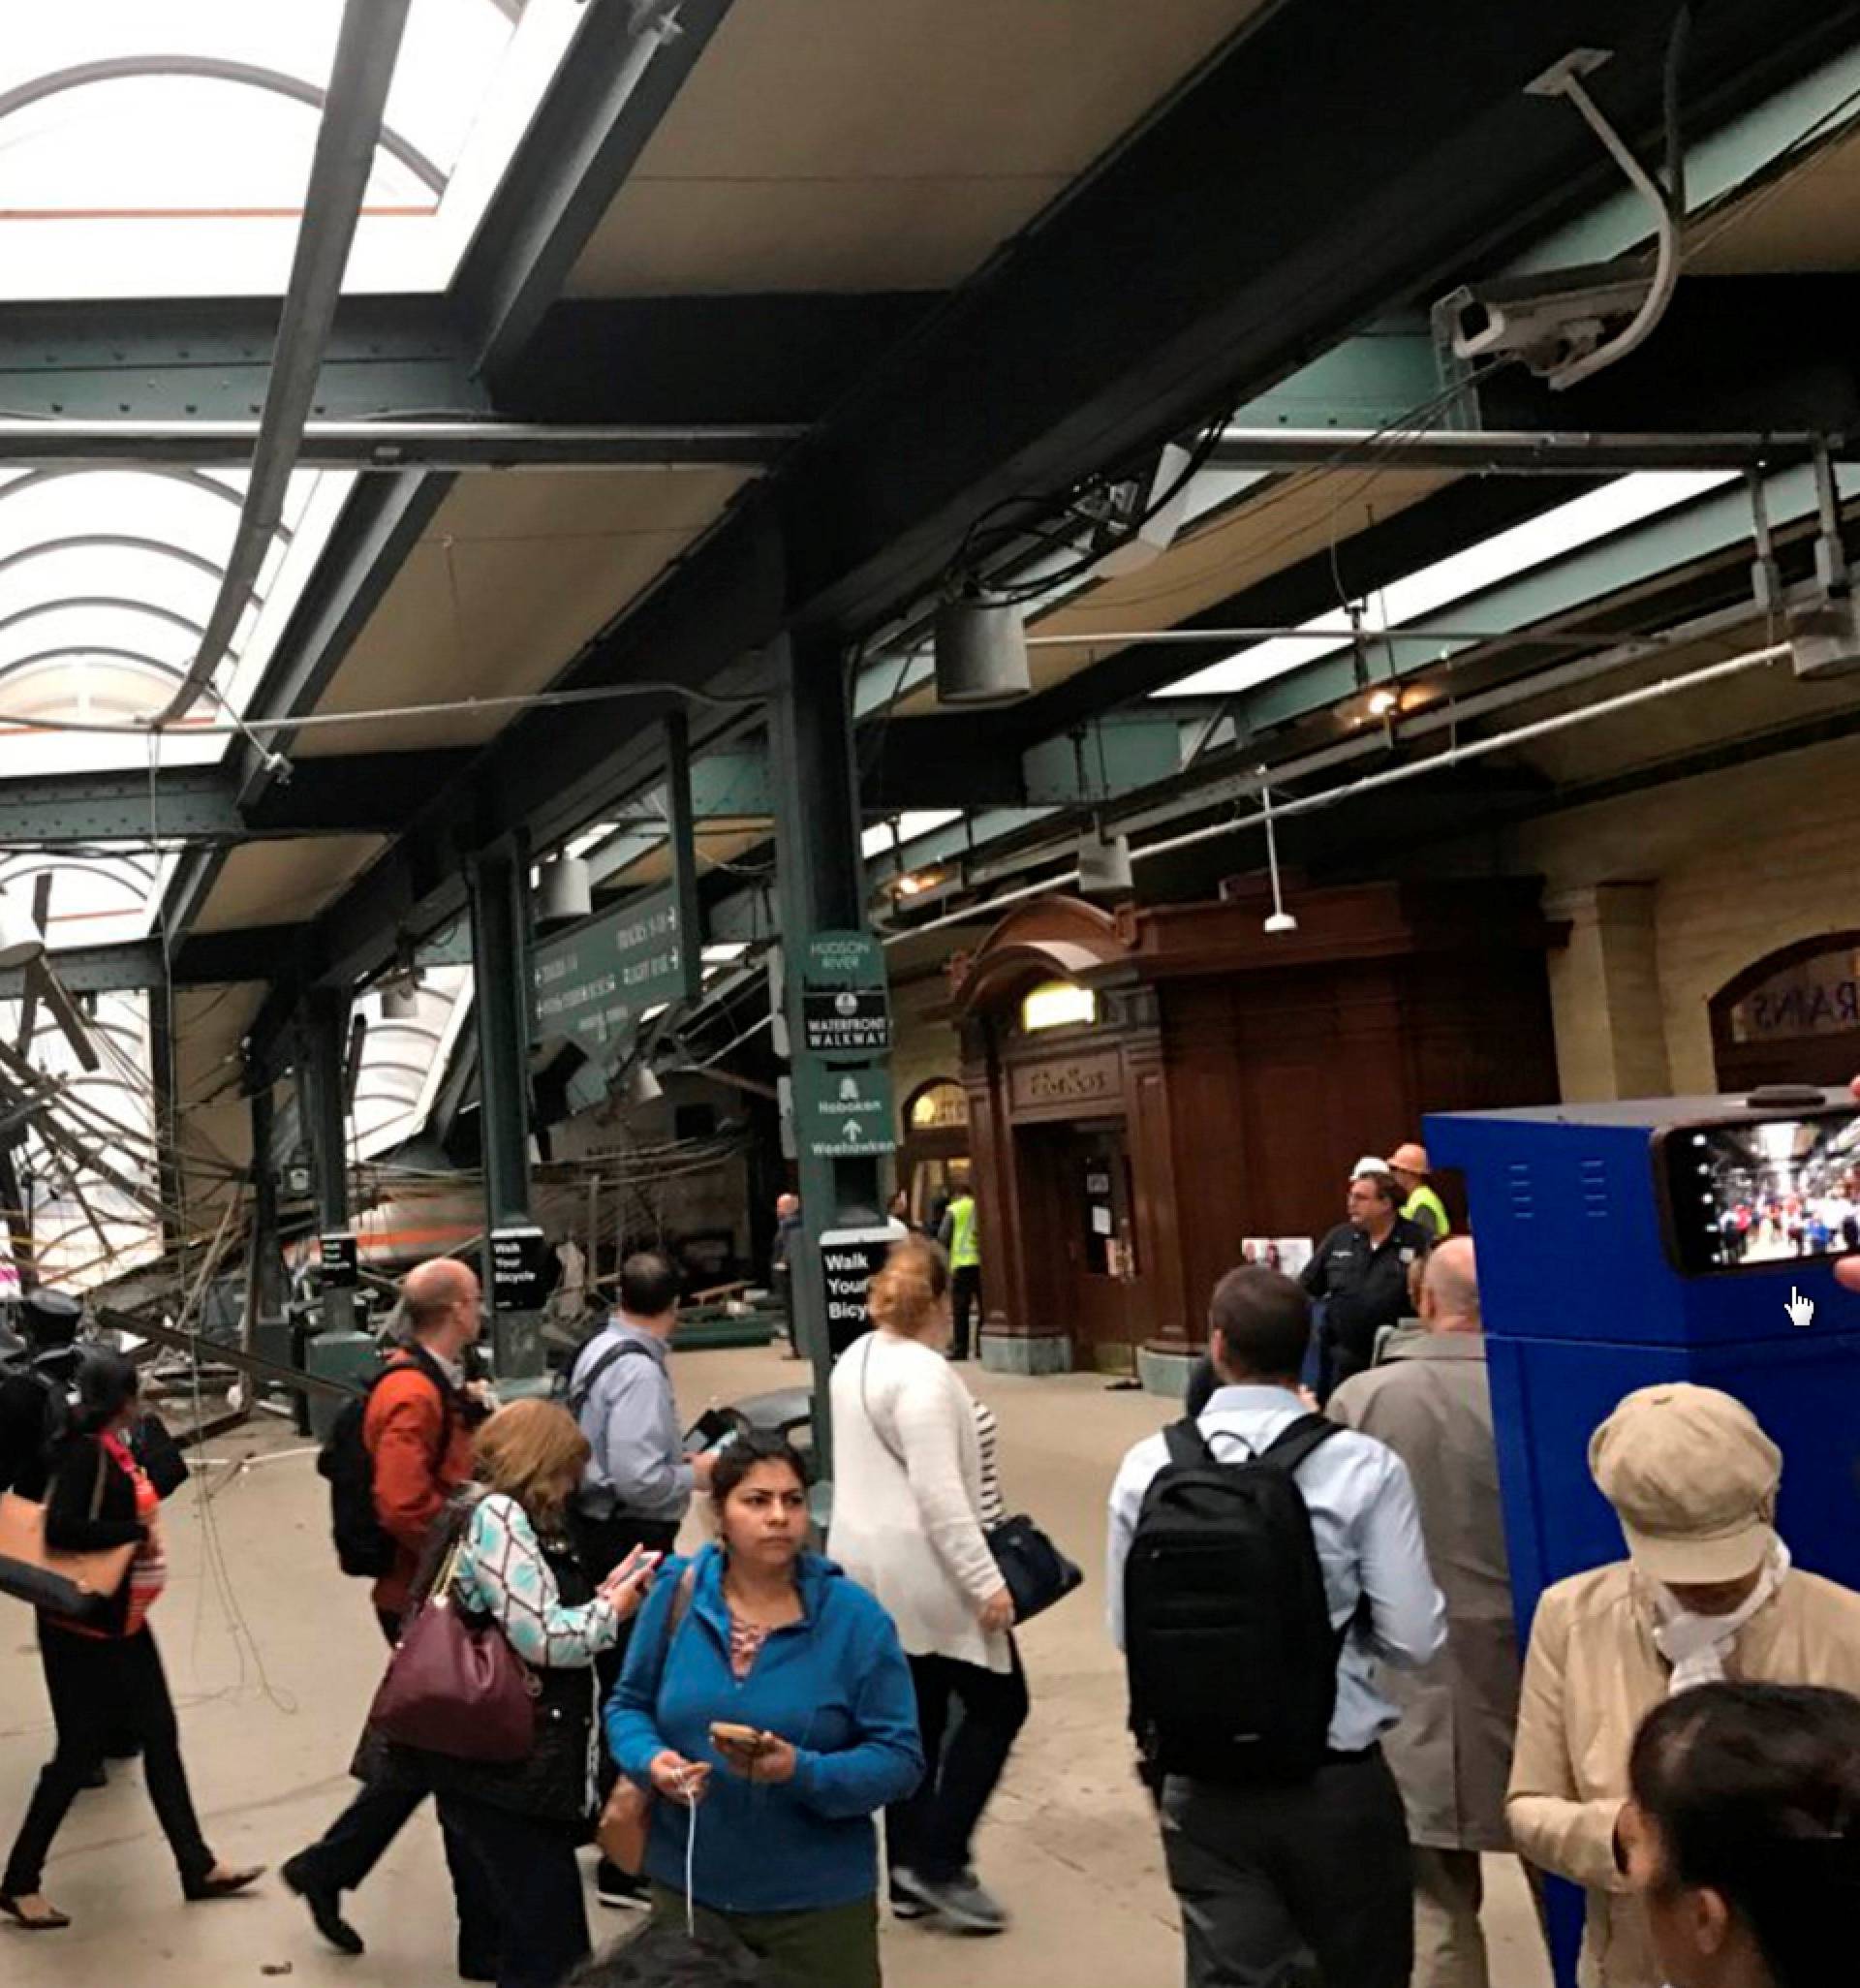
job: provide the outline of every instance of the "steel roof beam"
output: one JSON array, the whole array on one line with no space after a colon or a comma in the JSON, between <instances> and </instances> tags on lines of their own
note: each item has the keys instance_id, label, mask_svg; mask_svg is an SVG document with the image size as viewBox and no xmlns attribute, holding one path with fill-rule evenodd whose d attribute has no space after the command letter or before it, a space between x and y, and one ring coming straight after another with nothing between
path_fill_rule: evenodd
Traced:
<instances>
[{"instance_id":1,"label":"steel roof beam","mask_svg":"<svg viewBox=\"0 0 1860 1988\"><path fill-rule=\"evenodd\" d=\"M476 756L462 749L314 758L300 762L292 781L256 806L241 806L232 771L222 766L160 766L152 782L146 767L114 773L25 776L0 784L0 844L58 849L110 842L148 843L152 823L162 840L233 845L247 841L327 834L390 833L405 825L428 793L458 774Z\"/></svg>"},{"instance_id":2,"label":"steel roof beam","mask_svg":"<svg viewBox=\"0 0 1860 1988\"><path fill-rule=\"evenodd\" d=\"M563 59L533 122L542 142L523 148L507 172L453 286L468 330L474 375L495 381L520 358L549 307L558 299L576 261L730 8L728 0L608 0L587 8L587 17Z\"/></svg>"},{"instance_id":3,"label":"steel roof beam","mask_svg":"<svg viewBox=\"0 0 1860 1988\"><path fill-rule=\"evenodd\" d=\"M233 546L204 634L180 689L162 715L167 723L185 716L225 656L280 523L304 424L312 411L326 344L335 318L343 280L383 128L383 114L412 0L345 0L329 82L322 112L293 264Z\"/></svg>"},{"instance_id":4,"label":"steel roof beam","mask_svg":"<svg viewBox=\"0 0 1860 1988\"><path fill-rule=\"evenodd\" d=\"M1822 438L1806 432L1693 434L1564 430L1444 430L1430 433L1334 428L1248 428L1226 427L1209 458L1215 468L1267 471L1305 469L1448 470L1472 474L1549 474L1590 476L1670 469L1747 469L1811 460L1818 441L1831 438L1835 454L1846 459L1860 453L1860 437Z\"/></svg>"},{"instance_id":5,"label":"steel roof beam","mask_svg":"<svg viewBox=\"0 0 1860 1988\"><path fill-rule=\"evenodd\" d=\"M381 419L305 422L294 467L372 472L546 469L676 468L690 466L763 467L807 431L801 424L659 424L535 423L494 420ZM0 419L0 460L12 467L44 467L78 462L124 468L170 466L246 468L252 461L262 424L252 420L87 420L55 419Z\"/></svg>"}]
</instances>

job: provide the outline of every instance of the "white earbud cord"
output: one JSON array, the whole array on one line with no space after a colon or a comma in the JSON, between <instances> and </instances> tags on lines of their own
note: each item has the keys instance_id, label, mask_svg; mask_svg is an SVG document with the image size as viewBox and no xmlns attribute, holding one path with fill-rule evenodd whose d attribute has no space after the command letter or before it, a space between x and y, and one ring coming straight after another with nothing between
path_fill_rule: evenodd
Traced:
<instances>
[{"instance_id":1,"label":"white earbud cord","mask_svg":"<svg viewBox=\"0 0 1860 1988\"><path fill-rule=\"evenodd\" d=\"M698 1818L698 1804L693 1795L701 1779L694 1766L686 1770L681 1783L686 1801L688 1823L688 1837L686 1860L686 1910L688 1938L696 1941L695 1905L695 1857Z\"/></svg>"}]
</instances>

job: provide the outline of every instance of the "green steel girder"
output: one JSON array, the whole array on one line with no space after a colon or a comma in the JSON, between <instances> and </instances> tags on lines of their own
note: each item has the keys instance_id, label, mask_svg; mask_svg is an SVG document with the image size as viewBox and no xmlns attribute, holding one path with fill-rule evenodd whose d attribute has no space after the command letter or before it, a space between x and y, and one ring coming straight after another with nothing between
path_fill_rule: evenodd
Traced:
<instances>
[{"instance_id":1,"label":"green steel girder","mask_svg":"<svg viewBox=\"0 0 1860 1988\"><path fill-rule=\"evenodd\" d=\"M147 842L152 830L162 838L221 847L255 840L344 833L390 832L403 825L427 794L460 770L471 756L461 751L329 757L302 761L289 786L275 791L260 807L240 804L232 770L224 766L162 767L152 782L146 770L22 777L0 784L0 846L18 844L49 849L70 848L107 841Z\"/></svg>"},{"instance_id":2,"label":"green steel girder","mask_svg":"<svg viewBox=\"0 0 1860 1988\"><path fill-rule=\"evenodd\" d=\"M1430 327L1421 322L1389 321L1345 340L1233 412L1230 424L1243 428L1381 428L1412 420L1416 409L1435 401L1448 384Z\"/></svg>"},{"instance_id":3,"label":"green steel girder","mask_svg":"<svg viewBox=\"0 0 1860 1988\"><path fill-rule=\"evenodd\" d=\"M773 806L765 753L758 749L717 752L695 760L691 768L691 802L694 821L769 817ZM663 781L630 798L621 810L616 835L588 853L591 882L597 886L664 844L669 832L670 807L667 785Z\"/></svg>"},{"instance_id":4,"label":"green steel girder","mask_svg":"<svg viewBox=\"0 0 1860 1988\"><path fill-rule=\"evenodd\" d=\"M150 991L167 983L162 946L153 939L117 944L57 950L50 955L50 962L67 993ZM24 971L17 969L0 969L0 1000L18 1001L24 990Z\"/></svg>"},{"instance_id":5,"label":"green steel girder","mask_svg":"<svg viewBox=\"0 0 1860 1988\"><path fill-rule=\"evenodd\" d=\"M1180 726L1173 717L1139 714L1108 714L1059 737L1036 745L1023 756L1025 797L1031 807L1092 805L1168 777L1180 767L1182 753Z\"/></svg>"},{"instance_id":6,"label":"green steel girder","mask_svg":"<svg viewBox=\"0 0 1860 1988\"><path fill-rule=\"evenodd\" d=\"M198 300L146 299L74 303L11 302L0 305L0 405L14 413L78 419L214 419L253 418L261 413L277 334L278 305L274 299L217 298ZM489 396L471 377L463 344L445 297L409 295L344 298L332 330L312 413L318 418L342 419L446 411L460 417L490 412Z\"/></svg>"},{"instance_id":7,"label":"green steel girder","mask_svg":"<svg viewBox=\"0 0 1860 1988\"><path fill-rule=\"evenodd\" d=\"M217 767L161 769L152 787L147 770L108 774L58 775L15 779L0 786L0 844L28 844L52 849L110 840L147 841L151 828L151 813L163 836L223 840L238 838L244 827L225 774Z\"/></svg>"}]
</instances>

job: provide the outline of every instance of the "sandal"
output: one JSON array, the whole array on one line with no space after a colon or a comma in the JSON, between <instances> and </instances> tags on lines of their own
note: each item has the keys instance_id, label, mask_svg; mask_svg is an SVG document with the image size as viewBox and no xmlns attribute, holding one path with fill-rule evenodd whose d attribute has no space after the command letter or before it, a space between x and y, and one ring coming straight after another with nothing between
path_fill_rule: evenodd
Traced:
<instances>
[{"instance_id":1,"label":"sandal","mask_svg":"<svg viewBox=\"0 0 1860 1988\"><path fill-rule=\"evenodd\" d=\"M72 1923L69 1916L46 1904L42 1913L28 1914L16 1898L8 1894L0 1894L0 1912L12 1919L22 1929L31 1932L67 1929Z\"/></svg>"}]
</instances>

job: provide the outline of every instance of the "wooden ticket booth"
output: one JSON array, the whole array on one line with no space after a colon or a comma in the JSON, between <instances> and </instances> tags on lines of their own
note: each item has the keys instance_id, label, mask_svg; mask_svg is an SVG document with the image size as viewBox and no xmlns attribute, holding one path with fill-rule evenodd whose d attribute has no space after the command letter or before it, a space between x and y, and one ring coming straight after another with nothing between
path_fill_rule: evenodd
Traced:
<instances>
[{"instance_id":1,"label":"wooden ticket booth","mask_svg":"<svg viewBox=\"0 0 1860 1988\"><path fill-rule=\"evenodd\" d=\"M1250 882L1215 904L1111 911L1061 897L1021 907L950 967L982 1248L985 1363L1019 1373L1094 1367L1171 1385L1202 1340L1207 1294L1250 1235L1317 1237L1342 1217L1346 1176L1353 1159L1416 1136L1424 1110L1551 1103L1558 1093L1543 953L1562 934L1538 914L1535 882L1443 885L1379 884L1300 894L1296 934L1264 934L1265 900Z\"/></svg>"}]
</instances>

